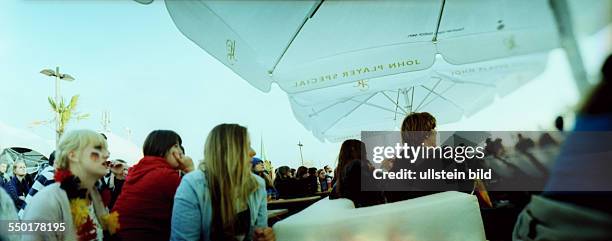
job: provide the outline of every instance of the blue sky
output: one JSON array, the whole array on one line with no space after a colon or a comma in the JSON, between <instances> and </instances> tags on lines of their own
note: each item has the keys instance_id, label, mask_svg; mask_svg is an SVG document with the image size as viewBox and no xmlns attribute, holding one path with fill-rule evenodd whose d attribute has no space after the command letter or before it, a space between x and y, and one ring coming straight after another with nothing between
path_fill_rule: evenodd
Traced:
<instances>
[{"instance_id":1,"label":"blue sky","mask_svg":"<svg viewBox=\"0 0 612 241\"><path fill-rule=\"evenodd\" d=\"M275 85L270 93L260 92L183 36L174 25L161 0L146 6L130 1L65 1L3 0L0 9L0 104L2 110L0 121L18 128L27 129L30 123L37 120L48 120L53 118L46 99L54 94L54 83L51 78L39 74L40 69L60 66L61 70L75 77L75 82L63 82L61 91L64 97L81 94L79 111L91 114L90 119L70 124L69 129L82 128L100 130L102 111L111 112L111 131L127 138L126 128L132 129L131 140L139 146L148 133L155 129L172 129L183 137L188 154L197 160L202 158L203 146L208 131L222 122L238 123L249 128L254 149L259 152L262 135L268 159L276 166L284 165L299 166L298 140L304 144L304 158L320 168L325 164L334 164L340 143L323 143L316 139L294 118L285 93ZM458 123L442 126L440 130L534 130L550 127L554 116L572 109L578 98L562 51L552 51L548 70L532 82L473 116ZM46 139L54 139L52 127L43 126L28 129Z\"/></svg>"}]
</instances>

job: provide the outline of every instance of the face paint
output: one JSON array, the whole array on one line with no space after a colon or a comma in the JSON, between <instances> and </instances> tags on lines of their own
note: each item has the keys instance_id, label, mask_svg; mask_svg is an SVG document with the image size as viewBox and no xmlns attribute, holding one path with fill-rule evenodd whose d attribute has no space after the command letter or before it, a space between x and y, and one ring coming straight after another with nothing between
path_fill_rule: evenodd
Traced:
<instances>
[{"instance_id":1,"label":"face paint","mask_svg":"<svg viewBox=\"0 0 612 241\"><path fill-rule=\"evenodd\" d=\"M100 159L101 155L101 153L97 151L92 151L90 154L90 159L94 161L98 161Z\"/></svg>"}]
</instances>

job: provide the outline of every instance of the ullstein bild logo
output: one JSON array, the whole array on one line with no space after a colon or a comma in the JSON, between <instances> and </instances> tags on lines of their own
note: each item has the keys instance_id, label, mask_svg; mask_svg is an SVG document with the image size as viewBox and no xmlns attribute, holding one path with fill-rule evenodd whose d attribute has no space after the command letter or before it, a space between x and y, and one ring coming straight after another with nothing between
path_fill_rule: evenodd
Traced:
<instances>
[{"instance_id":1,"label":"ullstein bild logo","mask_svg":"<svg viewBox=\"0 0 612 241\"><path fill-rule=\"evenodd\" d=\"M491 179L492 175L492 170L490 169L485 170L481 169L472 170L468 168L467 172L461 171L454 169L449 171L445 170L441 170L437 171L433 169L429 169L425 171L421 172L406 169L402 169L398 171L394 172L389 172L382 169L376 169L372 172L374 179L378 180L385 179L426 180L470 180L483 179L487 180Z\"/></svg>"}]
</instances>

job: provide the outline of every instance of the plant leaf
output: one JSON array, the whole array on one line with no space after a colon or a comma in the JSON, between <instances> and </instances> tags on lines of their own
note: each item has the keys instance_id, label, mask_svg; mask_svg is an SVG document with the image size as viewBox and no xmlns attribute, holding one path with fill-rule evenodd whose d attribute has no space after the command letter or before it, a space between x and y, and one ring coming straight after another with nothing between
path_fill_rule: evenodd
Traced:
<instances>
[{"instance_id":1,"label":"plant leaf","mask_svg":"<svg viewBox=\"0 0 612 241\"><path fill-rule=\"evenodd\" d=\"M78 103L79 95L74 95L76 96L72 96L72 97L69 104L68 108L71 109L76 109L77 103Z\"/></svg>"},{"instance_id":2,"label":"plant leaf","mask_svg":"<svg viewBox=\"0 0 612 241\"><path fill-rule=\"evenodd\" d=\"M54 100L50 97L48 97L48 101L53 111L57 112L57 106Z\"/></svg>"}]
</instances>

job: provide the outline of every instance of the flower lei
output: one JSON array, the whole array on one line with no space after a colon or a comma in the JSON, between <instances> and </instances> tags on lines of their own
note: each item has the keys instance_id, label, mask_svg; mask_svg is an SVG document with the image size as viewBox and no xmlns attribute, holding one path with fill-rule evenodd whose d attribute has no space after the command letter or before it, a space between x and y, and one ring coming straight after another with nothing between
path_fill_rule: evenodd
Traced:
<instances>
[{"instance_id":1,"label":"flower lei","mask_svg":"<svg viewBox=\"0 0 612 241\"><path fill-rule=\"evenodd\" d=\"M96 227L91 216L89 214L89 202L86 197L87 191L88 190L80 188L80 182L79 178L75 176L68 170L60 169L56 169L54 176L55 181L60 183L60 187L65 190L70 201L70 207L73 220L79 241L85 241L94 240L97 238ZM115 234L119 228L119 223L118 218L119 214L115 211L115 212L101 216L101 224L104 230L108 231L111 235Z\"/></svg>"}]
</instances>

